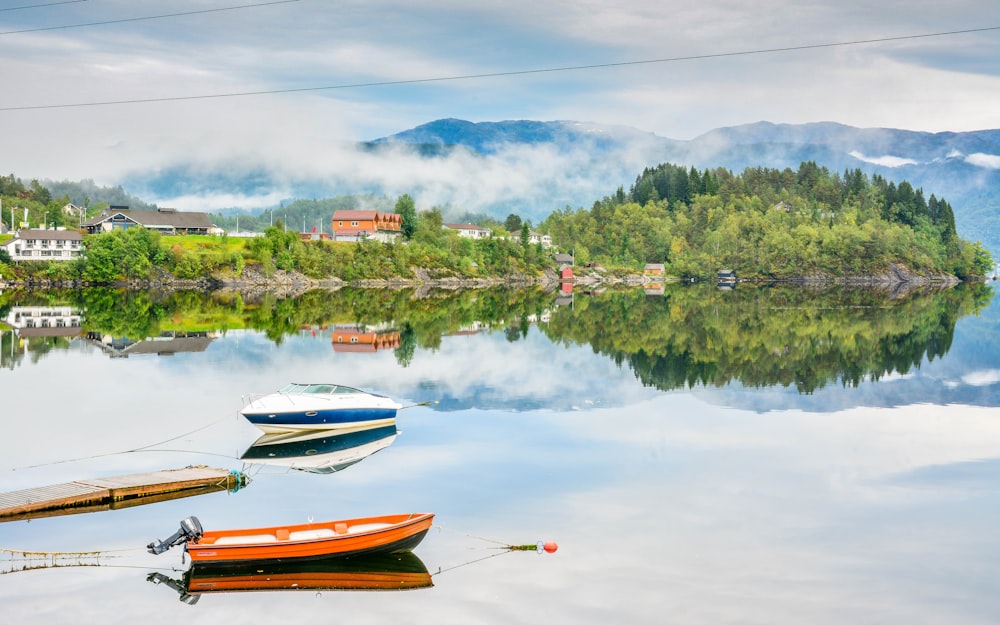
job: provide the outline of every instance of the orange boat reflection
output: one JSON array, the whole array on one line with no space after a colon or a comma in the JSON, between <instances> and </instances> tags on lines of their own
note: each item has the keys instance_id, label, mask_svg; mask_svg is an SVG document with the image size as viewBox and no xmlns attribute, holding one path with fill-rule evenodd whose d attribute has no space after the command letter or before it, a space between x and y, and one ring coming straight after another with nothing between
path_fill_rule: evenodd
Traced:
<instances>
[{"instance_id":1,"label":"orange boat reflection","mask_svg":"<svg viewBox=\"0 0 1000 625\"><path fill-rule=\"evenodd\" d=\"M423 562L411 552L369 555L350 558L335 558L312 560L249 562L206 566L196 563L178 580L157 572L147 576L148 581L169 586L179 593L181 601L194 605L203 594L236 592L309 590L314 591L391 591L419 589L433 586L432 578Z\"/></svg>"}]
</instances>

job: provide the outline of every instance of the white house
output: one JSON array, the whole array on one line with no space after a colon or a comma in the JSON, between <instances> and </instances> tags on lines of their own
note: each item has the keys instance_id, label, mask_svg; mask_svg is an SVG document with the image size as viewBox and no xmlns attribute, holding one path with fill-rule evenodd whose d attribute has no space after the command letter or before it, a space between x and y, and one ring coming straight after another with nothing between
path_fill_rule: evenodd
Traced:
<instances>
[{"instance_id":1,"label":"white house","mask_svg":"<svg viewBox=\"0 0 1000 625\"><path fill-rule=\"evenodd\" d=\"M466 223L464 224L443 224L443 228L457 231L460 237L476 239L485 238L489 238L492 233L491 229L472 224Z\"/></svg>"},{"instance_id":2,"label":"white house","mask_svg":"<svg viewBox=\"0 0 1000 625\"><path fill-rule=\"evenodd\" d=\"M84 207L78 206L72 203L68 203L62 207L62 212L67 215L79 221L83 220L86 214L86 210Z\"/></svg>"},{"instance_id":3,"label":"white house","mask_svg":"<svg viewBox=\"0 0 1000 625\"><path fill-rule=\"evenodd\" d=\"M63 229L49 230L33 229L16 231L13 238L0 244L0 248L5 249L13 261L68 261L79 257L83 254L82 237L80 231Z\"/></svg>"},{"instance_id":4,"label":"white house","mask_svg":"<svg viewBox=\"0 0 1000 625\"><path fill-rule=\"evenodd\" d=\"M551 235L543 234L533 231L529 233L529 243L534 244L541 243L544 248L548 248L552 246Z\"/></svg>"}]
</instances>

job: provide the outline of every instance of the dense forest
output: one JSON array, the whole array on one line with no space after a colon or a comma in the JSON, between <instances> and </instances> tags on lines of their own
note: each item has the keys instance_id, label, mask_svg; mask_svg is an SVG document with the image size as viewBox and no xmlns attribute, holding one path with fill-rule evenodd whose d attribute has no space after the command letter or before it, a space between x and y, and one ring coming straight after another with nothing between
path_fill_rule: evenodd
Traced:
<instances>
[{"instance_id":1,"label":"dense forest","mask_svg":"<svg viewBox=\"0 0 1000 625\"><path fill-rule=\"evenodd\" d=\"M750 167L738 176L723 168L700 171L668 163L643 170L627 193L623 188L586 209L554 211L540 226L565 248L574 251L577 264L592 262L614 265L639 266L647 262L665 262L669 273L681 277L708 277L723 268L734 269L742 277L784 279L813 274L862 275L883 271L892 263L900 263L916 271L949 273L962 278L984 274L992 268L991 256L977 243L970 243L957 237L953 209L944 199L928 198L907 182L894 183L877 176L870 179L860 169L837 174L810 162L803 162L797 171Z\"/></svg>"}]
</instances>

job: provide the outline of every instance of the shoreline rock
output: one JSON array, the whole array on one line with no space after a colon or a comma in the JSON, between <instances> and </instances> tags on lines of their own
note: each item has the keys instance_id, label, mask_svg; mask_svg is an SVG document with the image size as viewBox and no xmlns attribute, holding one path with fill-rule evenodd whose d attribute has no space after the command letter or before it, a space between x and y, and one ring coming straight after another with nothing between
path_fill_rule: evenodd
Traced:
<instances>
[{"instance_id":1,"label":"shoreline rock","mask_svg":"<svg viewBox=\"0 0 1000 625\"><path fill-rule=\"evenodd\" d=\"M413 278L393 278L346 281L335 277L315 279L296 272L278 270L267 276L257 267L247 267L240 276L221 275L196 279L179 279L165 272L153 279L120 281L107 285L98 285L79 280L67 281L41 280L12 281L0 279L0 289L15 288L65 288L74 289L98 286L162 291L181 290L197 290L242 293L270 293L285 296L295 296L314 289L336 290L345 287L397 289L409 288L450 290L490 288L500 286L557 288L563 282L555 270L546 270L539 276L520 275L474 278L452 276L435 278L427 270L415 269ZM963 282L954 275L939 273L928 275L918 274L901 265L894 264L884 273L859 276L831 276L827 274L811 274L785 279L743 279L738 282L750 284L784 284L815 288L842 286L853 288L873 288L897 293L923 287L951 288ZM577 274L567 282L586 287L609 285L639 286L682 281L673 277L637 275L613 276L597 270Z\"/></svg>"}]
</instances>

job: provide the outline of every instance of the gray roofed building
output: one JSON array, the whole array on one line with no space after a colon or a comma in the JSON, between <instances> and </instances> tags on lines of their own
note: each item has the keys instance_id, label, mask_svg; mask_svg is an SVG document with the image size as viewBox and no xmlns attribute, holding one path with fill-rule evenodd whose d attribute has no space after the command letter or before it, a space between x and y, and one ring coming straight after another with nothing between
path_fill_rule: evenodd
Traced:
<instances>
[{"instance_id":1,"label":"gray roofed building","mask_svg":"<svg viewBox=\"0 0 1000 625\"><path fill-rule=\"evenodd\" d=\"M104 211L99 215L82 223L88 234L93 234L134 227L141 227L167 234L220 234L221 232L210 220L207 214L198 212L179 211L171 208L161 208L154 210L134 210L118 207L113 207Z\"/></svg>"}]
</instances>

